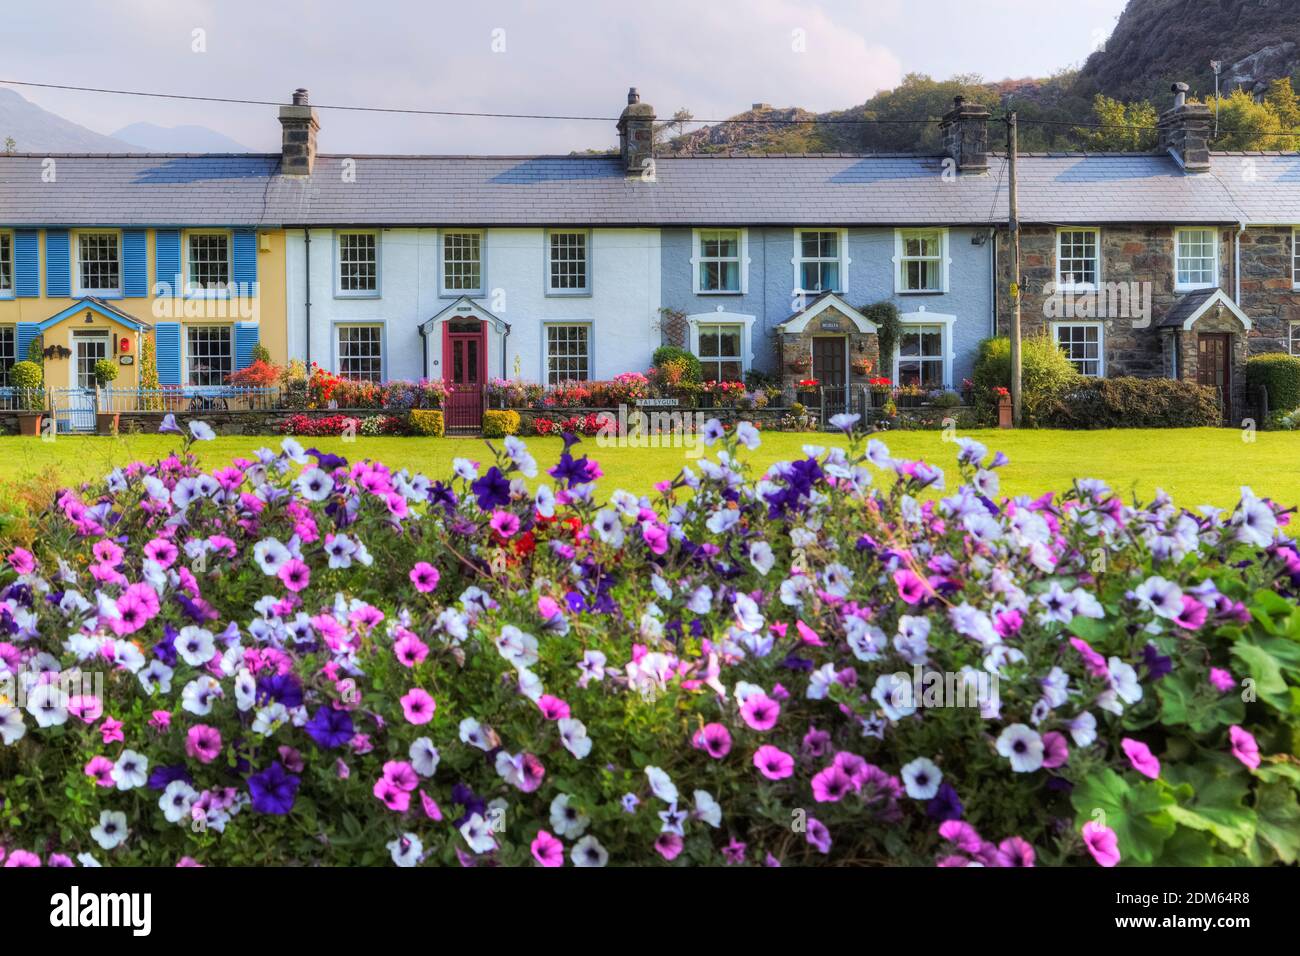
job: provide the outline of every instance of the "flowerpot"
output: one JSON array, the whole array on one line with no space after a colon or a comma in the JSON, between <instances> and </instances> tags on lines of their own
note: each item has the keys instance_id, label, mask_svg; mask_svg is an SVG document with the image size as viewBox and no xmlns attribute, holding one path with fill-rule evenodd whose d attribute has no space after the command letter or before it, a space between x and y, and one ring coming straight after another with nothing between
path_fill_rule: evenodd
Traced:
<instances>
[{"instance_id":1,"label":"flowerpot","mask_svg":"<svg viewBox=\"0 0 1300 956\"><path fill-rule=\"evenodd\" d=\"M1011 429L1013 426L1013 412L1011 400L1009 396L1004 396L999 399L998 409L999 423L999 427L1003 429Z\"/></svg>"},{"instance_id":2,"label":"flowerpot","mask_svg":"<svg viewBox=\"0 0 1300 956\"><path fill-rule=\"evenodd\" d=\"M710 393L700 393L698 396L698 408L705 409L710 409L714 407L715 403L715 396Z\"/></svg>"},{"instance_id":3,"label":"flowerpot","mask_svg":"<svg viewBox=\"0 0 1300 956\"><path fill-rule=\"evenodd\" d=\"M34 437L40 435L41 431L41 427L44 416L43 412L18 412L19 430L20 435L28 437Z\"/></svg>"},{"instance_id":4,"label":"flowerpot","mask_svg":"<svg viewBox=\"0 0 1300 956\"><path fill-rule=\"evenodd\" d=\"M818 404L816 391L799 391L797 394L797 402L806 407L814 406Z\"/></svg>"},{"instance_id":5,"label":"flowerpot","mask_svg":"<svg viewBox=\"0 0 1300 956\"><path fill-rule=\"evenodd\" d=\"M96 433L100 436L117 436L119 428L119 413L113 412L96 412Z\"/></svg>"}]
</instances>

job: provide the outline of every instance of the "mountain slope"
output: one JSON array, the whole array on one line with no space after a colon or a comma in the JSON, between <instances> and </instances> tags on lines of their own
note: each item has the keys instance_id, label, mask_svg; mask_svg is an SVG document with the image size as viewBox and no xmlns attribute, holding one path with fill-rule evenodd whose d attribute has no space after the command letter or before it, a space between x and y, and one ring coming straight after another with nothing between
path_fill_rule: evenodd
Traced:
<instances>
[{"instance_id":1,"label":"mountain slope","mask_svg":"<svg viewBox=\"0 0 1300 956\"><path fill-rule=\"evenodd\" d=\"M21 152L130 152L132 148L129 143L98 133L65 119L32 103L10 88L0 87L0 149L7 137L15 141L14 150Z\"/></svg>"},{"instance_id":2,"label":"mountain slope","mask_svg":"<svg viewBox=\"0 0 1300 956\"><path fill-rule=\"evenodd\" d=\"M250 152L249 148L226 136L205 126L189 125L166 127L147 122L137 122L121 128L112 134L114 138L132 144L139 149L150 152L217 153L241 153Z\"/></svg>"}]
</instances>

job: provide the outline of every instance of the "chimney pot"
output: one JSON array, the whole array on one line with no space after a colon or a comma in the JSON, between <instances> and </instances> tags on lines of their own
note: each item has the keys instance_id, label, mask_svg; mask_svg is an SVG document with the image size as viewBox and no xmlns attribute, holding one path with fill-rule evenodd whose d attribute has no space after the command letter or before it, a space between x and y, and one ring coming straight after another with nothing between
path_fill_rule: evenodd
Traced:
<instances>
[{"instance_id":1,"label":"chimney pot","mask_svg":"<svg viewBox=\"0 0 1300 956\"><path fill-rule=\"evenodd\" d=\"M988 107L977 103L967 103L962 95L954 96L954 106L941 120L940 128L946 154L956 162L959 172L985 172L988 168L988 121L991 115Z\"/></svg>"},{"instance_id":2,"label":"chimney pot","mask_svg":"<svg viewBox=\"0 0 1300 956\"><path fill-rule=\"evenodd\" d=\"M640 98L638 90L634 87L630 87L628 92L627 99L628 105L632 105L640 102Z\"/></svg>"},{"instance_id":3,"label":"chimney pot","mask_svg":"<svg viewBox=\"0 0 1300 956\"><path fill-rule=\"evenodd\" d=\"M1207 105L1187 103L1188 84L1179 81L1170 87L1175 96L1174 105L1160 116L1158 124L1160 148L1162 152L1173 153L1187 173L1201 173L1210 170L1210 153L1209 144L1212 116L1212 110Z\"/></svg>"},{"instance_id":4,"label":"chimney pot","mask_svg":"<svg viewBox=\"0 0 1300 956\"><path fill-rule=\"evenodd\" d=\"M305 88L297 88L292 95L292 103L295 105L309 105L309 91Z\"/></svg>"},{"instance_id":5,"label":"chimney pot","mask_svg":"<svg viewBox=\"0 0 1300 956\"><path fill-rule=\"evenodd\" d=\"M281 174L295 176L309 176L313 172L317 149L316 140L319 124L316 110L309 105L308 89L300 88L293 92L291 104L279 107L279 121L282 127Z\"/></svg>"}]
</instances>

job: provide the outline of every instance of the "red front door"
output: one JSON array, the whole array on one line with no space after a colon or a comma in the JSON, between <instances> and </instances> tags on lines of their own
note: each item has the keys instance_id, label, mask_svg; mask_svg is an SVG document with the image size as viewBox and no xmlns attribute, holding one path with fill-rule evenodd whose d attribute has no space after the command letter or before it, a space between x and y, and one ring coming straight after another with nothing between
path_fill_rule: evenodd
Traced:
<instances>
[{"instance_id":1,"label":"red front door","mask_svg":"<svg viewBox=\"0 0 1300 956\"><path fill-rule=\"evenodd\" d=\"M445 425L447 429L475 430L481 427L487 364L485 324L478 319L450 321L444 324L443 347L443 379L451 390L447 403Z\"/></svg>"}]
</instances>

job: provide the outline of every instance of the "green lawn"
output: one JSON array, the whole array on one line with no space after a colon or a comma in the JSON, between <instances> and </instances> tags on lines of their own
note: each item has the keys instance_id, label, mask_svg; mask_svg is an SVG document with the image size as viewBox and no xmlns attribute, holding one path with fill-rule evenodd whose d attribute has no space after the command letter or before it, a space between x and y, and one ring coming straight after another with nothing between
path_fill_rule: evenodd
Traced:
<instances>
[{"instance_id":1,"label":"green lawn","mask_svg":"<svg viewBox=\"0 0 1300 956\"><path fill-rule=\"evenodd\" d=\"M1092 432L1017 431L975 431L964 433L1009 456L1011 463L1003 472L1003 492L1013 494L1066 490L1074 477L1101 478L1122 492L1148 498L1158 486L1183 506L1234 504L1241 485L1250 485L1257 493L1289 504L1300 504L1300 433L1258 433L1250 443L1232 429L1192 429L1188 430L1123 430ZM175 436L142 435L113 438L62 436L49 443L34 438L0 437L0 501L9 498L26 483L71 482L98 477L117 464L158 457L180 446ZM409 467L435 477L447 474L452 457L463 456L483 460L488 453L481 439L359 438L350 444L338 439L303 439L303 444L356 458L374 457L394 467ZM599 461L606 474L604 488L646 492L656 481L673 476L682 465L694 463L683 448L601 448L590 438L581 447ZM951 470L957 449L936 431L894 433L881 436L895 455L925 459ZM797 455L802 445L843 442L837 435L773 433L763 435L763 446L748 457L760 466ZM262 446L278 446L278 439L267 437L223 437L196 446L205 464L217 465ZM544 469L559 452L560 439L530 438L527 443Z\"/></svg>"}]
</instances>

